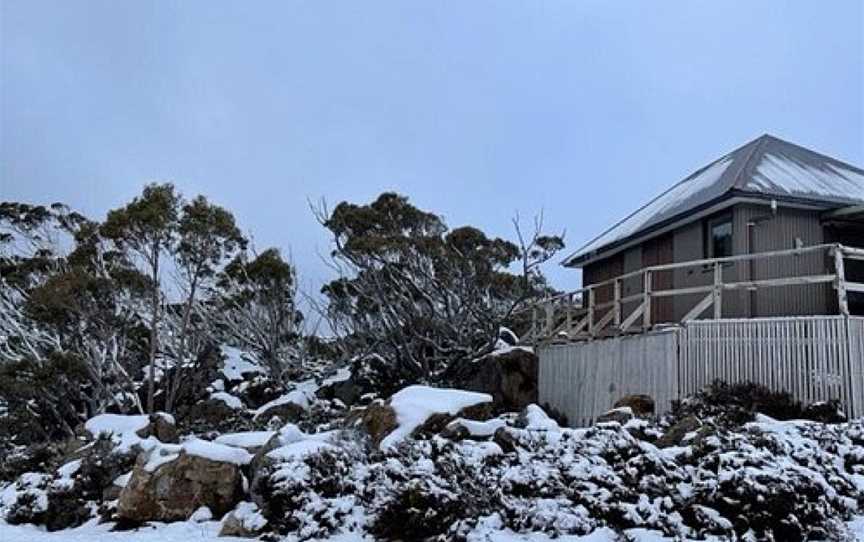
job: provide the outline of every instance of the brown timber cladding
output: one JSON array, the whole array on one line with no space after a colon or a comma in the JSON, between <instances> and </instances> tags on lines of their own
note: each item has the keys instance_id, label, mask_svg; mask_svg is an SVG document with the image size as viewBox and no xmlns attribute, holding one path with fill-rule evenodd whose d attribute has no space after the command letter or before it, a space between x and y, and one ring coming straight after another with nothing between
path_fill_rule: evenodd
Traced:
<instances>
[{"instance_id":1,"label":"brown timber cladding","mask_svg":"<svg viewBox=\"0 0 864 542\"><path fill-rule=\"evenodd\" d=\"M773 215L768 205L740 204L732 208L733 230L733 254L738 255L790 249L800 246L811 246L826 243L826 236L817 211L781 208ZM693 261L706 257L703 220L675 229L671 234L644 242L609 258L587 265L584 270L583 282L586 286L657 263ZM755 292L743 291L724 291L722 317L731 318L837 314L836 300L830 285L799 285L786 288L781 293L768 287ZM833 265L823 254L806 254L726 265L723 271L724 281L729 282L820 274L833 272ZM655 276L654 290L709 285L713 280L713 269L682 268ZM676 296L652 307L653 323L679 322L700 299L702 294ZM622 295L626 297L643 291L638 276L622 282ZM611 287L608 292L598 292L598 303L611 300ZM633 309L625 305L624 313Z\"/></svg>"}]
</instances>

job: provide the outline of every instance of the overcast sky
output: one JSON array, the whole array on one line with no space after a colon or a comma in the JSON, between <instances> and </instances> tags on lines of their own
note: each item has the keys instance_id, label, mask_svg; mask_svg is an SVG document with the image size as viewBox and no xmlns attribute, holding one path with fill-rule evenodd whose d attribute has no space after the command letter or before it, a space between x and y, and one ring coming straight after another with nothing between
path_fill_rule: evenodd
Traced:
<instances>
[{"instance_id":1,"label":"overcast sky","mask_svg":"<svg viewBox=\"0 0 864 542\"><path fill-rule=\"evenodd\" d=\"M864 162L864 19L861 2L587 2L438 2L149 2L0 1L0 200L63 201L97 218L136 195L147 180L171 180L188 196L201 193L232 210L260 248L275 244L291 254L311 286L329 276L317 254L328 251L328 240L308 210L307 200L367 202L386 189L402 192L420 207L442 214L451 226L473 224L501 237L511 235L510 219L517 210L527 217L543 208L550 228L567 230L568 248L576 248L696 168L766 132L862 166ZM578 275L554 265L547 269L558 287L577 287Z\"/></svg>"}]
</instances>

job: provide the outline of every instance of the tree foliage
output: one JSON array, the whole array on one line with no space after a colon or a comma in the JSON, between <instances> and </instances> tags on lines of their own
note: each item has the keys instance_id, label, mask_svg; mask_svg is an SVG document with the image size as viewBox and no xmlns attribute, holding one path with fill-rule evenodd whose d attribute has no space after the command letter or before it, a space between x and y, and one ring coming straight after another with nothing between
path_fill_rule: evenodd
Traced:
<instances>
[{"instance_id":1,"label":"tree foliage","mask_svg":"<svg viewBox=\"0 0 864 542\"><path fill-rule=\"evenodd\" d=\"M332 234L334 249L330 256L341 276L321 289L328 302L326 313L332 328L338 332L352 353L377 352L395 360L396 369L407 378L434 376L456 359L477 355L494 347L500 329L531 299L546 291L547 284L538 267L563 247L563 237L542 235L542 221L537 222L533 236L527 240L519 230L519 243L488 236L478 228L467 226L450 230L439 216L414 207L405 196L386 192L366 206L342 202L329 213L319 209L319 219ZM520 273L510 272L515 263L520 263Z\"/></svg>"}]
</instances>

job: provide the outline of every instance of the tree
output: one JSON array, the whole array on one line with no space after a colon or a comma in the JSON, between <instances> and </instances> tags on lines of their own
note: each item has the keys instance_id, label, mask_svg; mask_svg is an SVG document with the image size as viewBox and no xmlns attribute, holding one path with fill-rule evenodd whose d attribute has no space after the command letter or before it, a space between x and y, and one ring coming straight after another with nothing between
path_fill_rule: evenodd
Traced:
<instances>
[{"instance_id":1,"label":"tree","mask_svg":"<svg viewBox=\"0 0 864 542\"><path fill-rule=\"evenodd\" d=\"M178 342L174 379L168 386L165 411L171 411L178 392L183 368L188 356L195 353L191 345L191 326L198 294L205 282L212 279L225 262L233 257L246 246L246 241L236 224L232 214L220 206L210 203L201 195L184 205L178 226L178 241L175 254L176 263L181 282L180 287L185 293L185 299L182 306L179 327L175 336Z\"/></svg>"},{"instance_id":2,"label":"tree","mask_svg":"<svg viewBox=\"0 0 864 542\"><path fill-rule=\"evenodd\" d=\"M434 377L456 359L477 355L494 348L500 328L520 307L547 288L538 267L563 247L563 237L543 235L538 229L530 239L524 238L519 230L520 244L489 237L476 227L465 227L449 230L440 217L415 207L399 194L385 193L367 206L342 202L329 214L322 208L317 210L319 221L333 234L332 266L342 275L321 289L328 301L325 313L330 324L352 351L386 353L394 361L397 372L406 379ZM517 261L522 262L521 276L510 273L509 267ZM542 218L534 224L542 229Z\"/></svg>"},{"instance_id":3,"label":"tree","mask_svg":"<svg viewBox=\"0 0 864 542\"><path fill-rule=\"evenodd\" d=\"M141 195L125 206L109 212L106 220L101 227L101 235L117 244L122 249L128 249L136 254L144 271L150 281L150 319L149 328L150 334L147 406L148 412L154 412L155 378L155 370L158 347L158 334L161 300L160 277L160 265L163 254L171 248L176 238L178 223L178 210L180 199L172 184L150 184L145 187Z\"/></svg>"},{"instance_id":4,"label":"tree","mask_svg":"<svg viewBox=\"0 0 864 542\"><path fill-rule=\"evenodd\" d=\"M219 277L219 286L222 292L220 307L215 316L228 341L239 347L255 352L267 365L270 375L279 380L284 380L286 369L299 360L298 341L303 318L297 307L297 279L294 267L282 259L279 249L269 248L248 262L244 257L235 258Z\"/></svg>"}]
</instances>

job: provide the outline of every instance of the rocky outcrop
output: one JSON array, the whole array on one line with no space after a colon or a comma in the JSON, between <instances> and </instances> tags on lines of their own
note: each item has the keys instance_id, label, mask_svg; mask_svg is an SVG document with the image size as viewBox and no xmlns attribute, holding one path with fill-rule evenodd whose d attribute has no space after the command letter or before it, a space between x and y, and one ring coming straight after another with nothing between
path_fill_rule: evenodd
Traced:
<instances>
[{"instance_id":1,"label":"rocky outcrop","mask_svg":"<svg viewBox=\"0 0 864 542\"><path fill-rule=\"evenodd\" d=\"M492 394L497 412L518 411L529 405L538 401L538 358L529 348L514 347L503 351L497 351L475 360L467 360L454 364L448 372L447 379L455 388Z\"/></svg>"},{"instance_id":2,"label":"rocky outcrop","mask_svg":"<svg viewBox=\"0 0 864 542\"><path fill-rule=\"evenodd\" d=\"M175 459L156 465L147 461L147 454L141 454L129 481L120 493L118 504L118 517L135 522L156 521L177 521L186 520L200 507L207 506L217 518L232 510L243 497L243 477L240 467L235 463L216 460L182 452Z\"/></svg>"}]
</instances>

